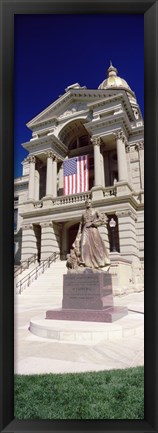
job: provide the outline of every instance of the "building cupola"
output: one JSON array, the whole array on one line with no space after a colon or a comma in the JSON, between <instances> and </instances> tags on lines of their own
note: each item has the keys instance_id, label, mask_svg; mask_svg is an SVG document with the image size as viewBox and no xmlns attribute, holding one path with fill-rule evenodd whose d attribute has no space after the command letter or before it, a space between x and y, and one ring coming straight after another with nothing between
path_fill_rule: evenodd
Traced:
<instances>
[{"instance_id":1,"label":"building cupola","mask_svg":"<svg viewBox=\"0 0 158 433\"><path fill-rule=\"evenodd\" d=\"M118 72L116 68L113 66L111 61L110 60L110 65L107 71L107 78L99 85L98 89L123 89L129 92L134 96L134 92L131 89L126 81L118 76Z\"/></svg>"}]
</instances>

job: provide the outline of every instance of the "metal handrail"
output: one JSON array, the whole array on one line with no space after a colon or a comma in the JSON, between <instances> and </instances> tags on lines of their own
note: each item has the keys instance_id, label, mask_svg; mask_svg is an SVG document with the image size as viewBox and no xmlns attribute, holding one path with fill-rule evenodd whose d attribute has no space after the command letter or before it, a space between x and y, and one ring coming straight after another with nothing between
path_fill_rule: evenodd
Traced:
<instances>
[{"instance_id":1,"label":"metal handrail","mask_svg":"<svg viewBox=\"0 0 158 433\"><path fill-rule=\"evenodd\" d=\"M32 282L36 279L37 279L40 274L45 272L44 271L48 268L49 268L51 263L55 261L58 258L59 254L55 252L53 254L44 260L42 260L38 266L34 269L26 276L19 281L16 285L16 294L21 294L21 293L26 286L29 287L31 283Z\"/></svg>"},{"instance_id":2,"label":"metal handrail","mask_svg":"<svg viewBox=\"0 0 158 433\"><path fill-rule=\"evenodd\" d=\"M21 262L21 263L18 267L17 265L15 269L14 267L14 277L20 274L21 272L22 274L22 271L29 268L30 264L34 262L35 263L37 258L37 254L34 254L27 259Z\"/></svg>"}]
</instances>

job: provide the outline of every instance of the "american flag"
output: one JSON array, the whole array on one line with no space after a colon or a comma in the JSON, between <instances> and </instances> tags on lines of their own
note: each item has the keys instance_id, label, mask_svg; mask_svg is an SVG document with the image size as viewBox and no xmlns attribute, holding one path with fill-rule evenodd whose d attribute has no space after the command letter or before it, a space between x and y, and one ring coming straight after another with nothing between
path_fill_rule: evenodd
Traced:
<instances>
[{"instance_id":1,"label":"american flag","mask_svg":"<svg viewBox=\"0 0 158 433\"><path fill-rule=\"evenodd\" d=\"M78 193L86 191L90 190L89 189L89 177L88 162L89 160L88 155L83 155L85 156L80 156L71 158L64 161L64 194L66 195Z\"/></svg>"}]
</instances>

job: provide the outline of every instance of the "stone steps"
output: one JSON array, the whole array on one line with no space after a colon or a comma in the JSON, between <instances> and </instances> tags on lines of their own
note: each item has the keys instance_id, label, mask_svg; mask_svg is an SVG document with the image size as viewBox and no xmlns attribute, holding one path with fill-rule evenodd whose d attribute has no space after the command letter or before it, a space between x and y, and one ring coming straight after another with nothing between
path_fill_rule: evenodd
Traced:
<instances>
[{"instance_id":1,"label":"stone steps","mask_svg":"<svg viewBox=\"0 0 158 433\"><path fill-rule=\"evenodd\" d=\"M66 261L57 261L59 262L52 263L50 267L51 268L46 269L44 273L40 275L37 279L32 282L29 287L25 287L20 295L18 295L21 299L25 300L30 300L38 302L40 302L40 300L45 300L46 302L52 298L53 295L53 297L62 296L63 286L63 273L64 275L67 271L66 266Z\"/></svg>"},{"instance_id":2,"label":"stone steps","mask_svg":"<svg viewBox=\"0 0 158 433\"><path fill-rule=\"evenodd\" d=\"M19 274L15 277L14 282L15 284L22 280L25 276L26 276L34 269L38 266L37 262L35 263L31 263L29 267L29 268L26 269L22 271L23 272Z\"/></svg>"}]
</instances>

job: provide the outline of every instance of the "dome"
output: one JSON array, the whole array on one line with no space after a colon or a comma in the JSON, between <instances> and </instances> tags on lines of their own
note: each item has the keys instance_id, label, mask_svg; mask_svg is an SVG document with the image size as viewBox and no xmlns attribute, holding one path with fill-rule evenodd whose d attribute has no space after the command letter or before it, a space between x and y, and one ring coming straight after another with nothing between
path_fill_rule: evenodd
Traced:
<instances>
[{"instance_id":1,"label":"dome","mask_svg":"<svg viewBox=\"0 0 158 433\"><path fill-rule=\"evenodd\" d=\"M110 66L107 71L107 78L99 85L98 89L99 89L122 88L133 93L131 89L125 80L121 78L117 75L118 73L117 69L113 66L111 62L110 61Z\"/></svg>"}]
</instances>

